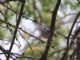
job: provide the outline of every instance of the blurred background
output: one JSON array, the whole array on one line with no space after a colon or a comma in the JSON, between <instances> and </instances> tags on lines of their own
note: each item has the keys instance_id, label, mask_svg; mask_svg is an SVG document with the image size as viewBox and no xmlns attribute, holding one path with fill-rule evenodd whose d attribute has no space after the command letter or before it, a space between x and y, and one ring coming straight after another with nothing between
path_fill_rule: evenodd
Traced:
<instances>
[{"instance_id":1,"label":"blurred background","mask_svg":"<svg viewBox=\"0 0 80 60\"><path fill-rule=\"evenodd\" d=\"M16 42L17 40L20 46L21 44L23 47L21 48L21 46L20 47L20 48L18 46L18 50L19 49L22 48L21 49L21 55L16 58L16 60L38 60L43 52L49 35L49 29L52 16L52 12L55 6L57 1L55 0L26 0L23 13L19 27L18 32L16 38ZM48 60L61 60L61 58L66 46L66 39L70 30L72 24L77 14L80 9L80 5L78 1L76 0L61 0L61 4L58 11L57 16L56 26L53 39L51 43L51 45L47 59ZM2 3L0 5L0 41L3 42L4 40L8 40L6 41L9 42L11 42L12 38L16 23L17 18L20 11L21 3L18 1L14 2L16 1L12 1L8 2ZM75 26L74 29L74 30L79 26L80 26L79 22L80 22L78 18L78 21ZM4 43L0 43L0 45L4 47L6 45L7 47L8 45L9 44L11 43L8 43L7 44L7 46L5 42L4 44L2 44ZM0 2L3 1L5 0L0 0ZM8 48L6 47L5 47L6 50ZM70 53L73 51L72 49ZM19 53L18 51L17 53ZM15 50L14 51L15 53Z\"/></svg>"}]
</instances>

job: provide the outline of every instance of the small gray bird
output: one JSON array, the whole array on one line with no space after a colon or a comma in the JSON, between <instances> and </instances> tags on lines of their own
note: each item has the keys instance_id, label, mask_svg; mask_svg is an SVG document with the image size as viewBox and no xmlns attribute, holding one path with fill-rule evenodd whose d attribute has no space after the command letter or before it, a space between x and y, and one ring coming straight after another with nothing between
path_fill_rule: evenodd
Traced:
<instances>
[{"instance_id":1,"label":"small gray bird","mask_svg":"<svg viewBox=\"0 0 80 60\"><path fill-rule=\"evenodd\" d=\"M39 30L41 31L41 36L45 38L48 38L49 36L50 29L47 27L45 23L41 23L39 26Z\"/></svg>"}]
</instances>

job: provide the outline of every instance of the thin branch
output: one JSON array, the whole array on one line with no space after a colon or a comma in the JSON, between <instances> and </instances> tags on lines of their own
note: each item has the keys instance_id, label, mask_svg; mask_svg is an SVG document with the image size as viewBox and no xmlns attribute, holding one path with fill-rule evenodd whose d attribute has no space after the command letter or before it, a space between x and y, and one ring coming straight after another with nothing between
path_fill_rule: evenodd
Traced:
<instances>
[{"instance_id":1,"label":"thin branch","mask_svg":"<svg viewBox=\"0 0 80 60\"><path fill-rule=\"evenodd\" d=\"M39 38L38 38L35 36L25 31L20 28L19 27L20 30L29 35L39 40L39 41L43 43L44 41Z\"/></svg>"},{"instance_id":2,"label":"thin branch","mask_svg":"<svg viewBox=\"0 0 80 60\"><path fill-rule=\"evenodd\" d=\"M79 16L80 16L80 12L79 12L74 20L74 21L69 32L67 39L67 51L66 49L63 55L66 57L63 57L63 60L67 60L68 59L68 55L69 49L70 48L69 45L70 45L69 42L70 37L74 27L77 21Z\"/></svg>"},{"instance_id":3,"label":"thin branch","mask_svg":"<svg viewBox=\"0 0 80 60\"><path fill-rule=\"evenodd\" d=\"M75 15L79 13L71 13L69 14L68 14L58 19L59 20L61 20L69 16Z\"/></svg>"},{"instance_id":4,"label":"thin branch","mask_svg":"<svg viewBox=\"0 0 80 60\"><path fill-rule=\"evenodd\" d=\"M35 38L41 42L43 43L44 41L37 37L25 31L21 28L18 27L18 29L19 29L23 32ZM8 22L3 21L5 20L0 20L2 22L6 24L15 28L17 26L15 26Z\"/></svg>"},{"instance_id":5,"label":"thin branch","mask_svg":"<svg viewBox=\"0 0 80 60\"><path fill-rule=\"evenodd\" d=\"M7 59L7 55L5 55L9 52L6 50L1 46L0 47L0 48L0 49L6 57Z\"/></svg>"},{"instance_id":6,"label":"thin branch","mask_svg":"<svg viewBox=\"0 0 80 60\"><path fill-rule=\"evenodd\" d=\"M42 17L41 10L38 9L36 5L37 2L35 0L33 0L33 8L36 15L37 17L37 14L38 14L38 17L40 18L40 21L38 22L40 24L43 22L43 17ZM38 13L36 14L36 13ZM40 2L40 1L39 2Z\"/></svg>"},{"instance_id":7,"label":"thin branch","mask_svg":"<svg viewBox=\"0 0 80 60\"><path fill-rule=\"evenodd\" d=\"M33 54L33 52L32 48L29 43L26 39L20 32L21 31L18 31L22 38L26 40L28 45L30 48Z\"/></svg>"},{"instance_id":8,"label":"thin branch","mask_svg":"<svg viewBox=\"0 0 80 60\"><path fill-rule=\"evenodd\" d=\"M14 10L2 3L0 3L2 5L11 11L16 14L19 14L19 12L14 11ZM34 19L30 19L27 15L26 17L25 13L23 13L22 17L26 19L28 19L34 21L36 20Z\"/></svg>"},{"instance_id":9,"label":"thin branch","mask_svg":"<svg viewBox=\"0 0 80 60\"><path fill-rule=\"evenodd\" d=\"M40 58L38 57L33 57L21 56L22 57L17 57L18 59L23 58L29 59L32 60L38 60Z\"/></svg>"},{"instance_id":10,"label":"thin branch","mask_svg":"<svg viewBox=\"0 0 80 60\"><path fill-rule=\"evenodd\" d=\"M55 7L52 13L52 17L50 29L50 34L48 39L47 44L45 48L45 50L40 59L41 60L46 60L47 59L48 51L49 51L52 39L54 33L56 20L57 12L59 8L61 1L62 0L57 0L56 6Z\"/></svg>"},{"instance_id":11,"label":"thin branch","mask_svg":"<svg viewBox=\"0 0 80 60\"><path fill-rule=\"evenodd\" d=\"M7 3L13 1L14 1L17 2L15 1L23 2L23 0L1 0L0 3Z\"/></svg>"},{"instance_id":12,"label":"thin branch","mask_svg":"<svg viewBox=\"0 0 80 60\"><path fill-rule=\"evenodd\" d=\"M75 49L71 55L70 56L70 60L74 60L73 59L77 50L77 48L75 48Z\"/></svg>"},{"instance_id":13,"label":"thin branch","mask_svg":"<svg viewBox=\"0 0 80 60\"><path fill-rule=\"evenodd\" d=\"M76 17L73 23L69 33L68 35L67 42L67 46L66 57L65 59L67 60L68 59L68 55L69 47L70 43L69 45L69 40L74 27L77 21L79 16L80 16L80 12L79 12Z\"/></svg>"},{"instance_id":14,"label":"thin branch","mask_svg":"<svg viewBox=\"0 0 80 60\"><path fill-rule=\"evenodd\" d=\"M25 2L25 0L23 0L21 7L20 13L18 18L17 22L14 33L13 38L11 44L8 55L7 60L9 60L10 55L11 51L12 48L15 40L18 28L19 25L21 20L21 17L23 13Z\"/></svg>"}]
</instances>

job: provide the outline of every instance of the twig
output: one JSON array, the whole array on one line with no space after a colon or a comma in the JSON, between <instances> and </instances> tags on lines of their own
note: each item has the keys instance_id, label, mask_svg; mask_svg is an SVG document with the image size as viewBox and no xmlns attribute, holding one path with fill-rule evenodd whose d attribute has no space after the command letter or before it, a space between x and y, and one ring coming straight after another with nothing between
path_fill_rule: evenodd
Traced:
<instances>
[{"instance_id":1,"label":"twig","mask_svg":"<svg viewBox=\"0 0 80 60\"><path fill-rule=\"evenodd\" d=\"M38 38L35 36L29 33L18 27L18 29L19 29L25 33L35 38L41 42L43 43L44 41L39 38ZM13 25L8 22L3 21L5 20L0 20L2 22L6 24L15 28L16 26Z\"/></svg>"},{"instance_id":2,"label":"twig","mask_svg":"<svg viewBox=\"0 0 80 60\"><path fill-rule=\"evenodd\" d=\"M74 27L77 21L79 16L80 16L80 12L79 12L76 17L73 23L69 33L68 35L67 42L67 46L66 57L65 59L67 60L68 59L68 55L69 47L70 43L69 45L69 40Z\"/></svg>"},{"instance_id":3,"label":"twig","mask_svg":"<svg viewBox=\"0 0 80 60\"><path fill-rule=\"evenodd\" d=\"M6 57L7 59L7 55L6 55L8 51L6 50L1 46L0 45L0 49Z\"/></svg>"},{"instance_id":4,"label":"twig","mask_svg":"<svg viewBox=\"0 0 80 60\"><path fill-rule=\"evenodd\" d=\"M66 17L78 14L79 13L71 13L69 14L68 14L58 19L59 20L61 20L65 18Z\"/></svg>"},{"instance_id":5,"label":"twig","mask_svg":"<svg viewBox=\"0 0 80 60\"><path fill-rule=\"evenodd\" d=\"M32 51L33 54L33 52L32 48L29 43L26 39L20 32L21 31L18 31L22 38L26 40L28 44L28 45Z\"/></svg>"},{"instance_id":6,"label":"twig","mask_svg":"<svg viewBox=\"0 0 80 60\"><path fill-rule=\"evenodd\" d=\"M25 2L25 0L23 0L21 7L20 13L18 18L17 22L14 33L13 38L11 44L8 55L7 60L9 60L11 50L13 46L16 36L19 24L20 24L21 18L21 17L23 13Z\"/></svg>"},{"instance_id":7,"label":"twig","mask_svg":"<svg viewBox=\"0 0 80 60\"><path fill-rule=\"evenodd\" d=\"M32 60L38 60L40 58L38 57L31 57L24 56L20 57L16 57L19 59L20 58L26 58Z\"/></svg>"},{"instance_id":8,"label":"twig","mask_svg":"<svg viewBox=\"0 0 80 60\"><path fill-rule=\"evenodd\" d=\"M68 59L68 55L69 49L70 48L69 45L70 45L69 42L70 37L74 27L77 21L79 16L80 16L80 12L79 12L74 20L74 21L69 32L67 39L67 51L66 49L63 55L66 57L63 57L63 60L67 60Z\"/></svg>"},{"instance_id":9,"label":"twig","mask_svg":"<svg viewBox=\"0 0 80 60\"><path fill-rule=\"evenodd\" d=\"M2 5L11 11L16 14L19 14L19 12L14 11L14 10L2 3L0 3ZM36 20L31 19L23 13L22 17L30 20L34 21Z\"/></svg>"},{"instance_id":10,"label":"twig","mask_svg":"<svg viewBox=\"0 0 80 60\"><path fill-rule=\"evenodd\" d=\"M70 60L73 60L74 55L75 56L77 49L77 47L70 56Z\"/></svg>"},{"instance_id":11,"label":"twig","mask_svg":"<svg viewBox=\"0 0 80 60\"><path fill-rule=\"evenodd\" d=\"M36 0L33 0L33 8L36 15L36 17L38 13L38 17L40 18L39 24L41 24L43 22L43 18L40 10L37 8L36 3L37 3ZM39 2L40 2L40 1L39 0ZM37 11L37 14L36 13Z\"/></svg>"},{"instance_id":12,"label":"twig","mask_svg":"<svg viewBox=\"0 0 80 60\"><path fill-rule=\"evenodd\" d=\"M44 41L39 38L38 38L35 36L25 31L20 28L19 27L20 30L29 35L39 40L39 41L43 43Z\"/></svg>"},{"instance_id":13,"label":"twig","mask_svg":"<svg viewBox=\"0 0 80 60\"><path fill-rule=\"evenodd\" d=\"M0 3L7 3L13 1L14 1L17 2L15 1L23 2L23 0L1 0Z\"/></svg>"}]
</instances>

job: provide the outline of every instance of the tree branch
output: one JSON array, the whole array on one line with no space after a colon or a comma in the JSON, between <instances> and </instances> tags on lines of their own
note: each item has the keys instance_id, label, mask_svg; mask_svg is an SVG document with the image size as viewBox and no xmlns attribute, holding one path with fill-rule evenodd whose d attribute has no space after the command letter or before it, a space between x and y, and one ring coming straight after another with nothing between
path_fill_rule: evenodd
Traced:
<instances>
[{"instance_id":1,"label":"tree branch","mask_svg":"<svg viewBox=\"0 0 80 60\"><path fill-rule=\"evenodd\" d=\"M0 3L7 3L11 1L15 1L16 3L16 1L23 2L23 0L0 0Z\"/></svg>"},{"instance_id":2,"label":"tree branch","mask_svg":"<svg viewBox=\"0 0 80 60\"><path fill-rule=\"evenodd\" d=\"M56 6L55 7L52 13L52 18L50 28L50 32L49 36L46 47L45 46L45 50L40 59L41 60L46 60L47 58L48 53L51 43L54 32L55 28L56 18L57 12L59 8L61 1L62 0L57 0Z\"/></svg>"},{"instance_id":3,"label":"tree branch","mask_svg":"<svg viewBox=\"0 0 80 60\"><path fill-rule=\"evenodd\" d=\"M8 55L7 60L9 60L10 55L11 51L12 48L15 40L18 28L19 25L21 20L21 17L23 13L25 2L25 0L23 0L21 7L20 13L17 21L14 33L13 38L11 44Z\"/></svg>"},{"instance_id":4,"label":"tree branch","mask_svg":"<svg viewBox=\"0 0 80 60\"><path fill-rule=\"evenodd\" d=\"M67 39L67 48L66 46L67 50L65 50L65 51L62 58L60 59L63 60L67 60L68 58L68 54L70 47L71 44L69 44L69 40L74 27L77 21L79 16L80 16L80 12L79 11L75 19L74 20L74 21L69 32Z\"/></svg>"}]
</instances>

